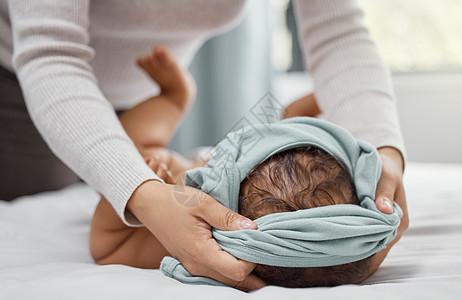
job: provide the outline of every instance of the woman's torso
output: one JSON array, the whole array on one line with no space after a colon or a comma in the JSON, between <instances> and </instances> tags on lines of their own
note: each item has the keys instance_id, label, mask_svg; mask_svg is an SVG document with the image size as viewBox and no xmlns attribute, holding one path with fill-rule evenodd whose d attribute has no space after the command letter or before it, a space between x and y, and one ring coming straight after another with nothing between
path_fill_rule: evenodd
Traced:
<instances>
[{"instance_id":1,"label":"woman's torso","mask_svg":"<svg viewBox=\"0 0 462 300\"><path fill-rule=\"evenodd\" d=\"M95 51L95 55L90 63L98 80L99 86L109 101L118 109L126 109L157 92L157 88L136 66L135 61L138 56L145 54L157 44L162 44L171 50L183 66L187 66L196 52L205 40L211 36L227 29L234 25L244 10L246 0L177 0L173 1L157 0L115 0L111 1L99 0L90 0L89 27L90 45ZM11 28L7 11L7 0L0 0L0 64L11 70L12 47Z\"/></svg>"}]
</instances>

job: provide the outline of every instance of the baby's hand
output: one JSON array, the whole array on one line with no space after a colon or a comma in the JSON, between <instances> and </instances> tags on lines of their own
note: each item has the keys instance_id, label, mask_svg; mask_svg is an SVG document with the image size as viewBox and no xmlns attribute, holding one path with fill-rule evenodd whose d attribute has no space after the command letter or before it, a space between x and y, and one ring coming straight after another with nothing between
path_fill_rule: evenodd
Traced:
<instances>
[{"instance_id":1,"label":"baby's hand","mask_svg":"<svg viewBox=\"0 0 462 300\"><path fill-rule=\"evenodd\" d=\"M146 163L156 174L157 175L167 183L170 184L174 184L175 182L172 172L168 169L167 162L163 161L157 154L152 154L154 155L144 156L144 158Z\"/></svg>"}]
</instances>

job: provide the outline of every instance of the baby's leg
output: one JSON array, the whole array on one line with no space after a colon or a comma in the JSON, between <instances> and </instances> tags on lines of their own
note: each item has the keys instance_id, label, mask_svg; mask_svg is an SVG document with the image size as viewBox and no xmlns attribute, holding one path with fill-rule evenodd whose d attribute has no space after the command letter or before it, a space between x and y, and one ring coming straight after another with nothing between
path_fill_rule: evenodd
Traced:
<instances>
[{"instance_id":1,"label":"baby's leg","mask_svg":"<svg viewBox=\"0 0 462 300\"><path fill-rule=\"evenodd\" d=\"M170 255L164 247L146 227L129 227L124 224L108 201L103 197L97 207L92 221L90 235L90 251L95 262L102 265L109 264L122 264L142 268L159 268L162 257Z\"/></svg>"},{"instance_id":2,"label":"baby's leg","mask_svg":"<svg viewBox=\"0 0 462 300\"><path fill-rule=\"evenodd\" d=\"M142 57L137 60L138 65L158 84L161 90L161 95L169 97L171 101L180 107L188 107L195 96L196 90L195 83L191 75L188 71L182 69L173 55L165 48L161 46L156 46L151 53Z\"/></svg>"},{"instance_id":3,"label":"baby's leg","mask_svg":"<svg viewBox=\"0 0 462 300\"><path fill-rule=\"evenodd\" d=\"M138 59L139 66L155 81L159 84L161 91L160 95L146 100L120 116L120 120L127 133L135 143L140 151L145 147L159 146L163 147L167 146L182 118L194 100L195 94L195 85L191 75L181 68L171 53L161 46L157 46L152 53Z\"/></svg>"}]
</instances>

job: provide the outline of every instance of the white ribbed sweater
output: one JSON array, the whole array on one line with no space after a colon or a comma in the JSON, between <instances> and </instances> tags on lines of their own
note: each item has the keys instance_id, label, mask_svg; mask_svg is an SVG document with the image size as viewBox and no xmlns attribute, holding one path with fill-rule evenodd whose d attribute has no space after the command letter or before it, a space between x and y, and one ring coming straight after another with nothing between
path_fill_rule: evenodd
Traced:
<instances>
[{"instance_id":1,"label":"white ribbed sweater","mask_svg":"<svg viewBox=\"0 0 462 300\"><path fill-rule=\"evenodd\" d=\"M187 66L200 45L209 37L235 23L245 6L245 0L130 0L59 0L0 0L0 64L17 73L31 117L53 152L92 187L105 195L125 222L124 212L127 201L138 186L145 181L158 178L146 165L114 114L113 108L126 109L157 92L152 83L134 64L135 58L146 53L156 44L163 44L171 50L183 65ZM296 2L298 25L309 72L314 76L317 97L320 107L328 119L349 129L353 135L376 146L393 146L404 152L403 138L400 131L390 77L367 31L361 23L362 14L353 0L301 0Z\"/></svg>"}]
</instances>

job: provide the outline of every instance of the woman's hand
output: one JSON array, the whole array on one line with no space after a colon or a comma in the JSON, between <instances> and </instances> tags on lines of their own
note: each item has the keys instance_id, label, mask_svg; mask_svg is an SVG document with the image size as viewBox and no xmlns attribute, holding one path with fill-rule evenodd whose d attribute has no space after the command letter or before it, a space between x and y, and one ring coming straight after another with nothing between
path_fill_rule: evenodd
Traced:
<instances>
[{"instance_id":1,"label":"woman's hand","mask_svg":"<svg viewBox=\"0 0 462 300\"><path fill-rule=\"evenodd\" d=\"M404 232L409 226L409 218L405 193L403 183L404 161L400 151L392 147L380 147L378 151L382 161L382 171L380 179L377 186L375 201L377 208L384 213L389 214L393 212L393 202L396 202L400 207L402 209L403 215L401 219L395 239L389 244L387 248L391 247L400 239Z\"/></svg>"},{"instance_id":2,"label":"woman's hand","mask_svg":"<svg viewBox=\"0 0 462 300\"><path fill-rule=\"evenodd\" d=\"M148 181L141 185L135 192L127 205L129 210L136 215L141 222L154 234L172 256L178 259L192 275L209 277L229 285L246 291L258 289L265 285L260 279L251 274L255 264L238 259L220 248L212 236L211 227L224 230L257 229L256 223L230 210L202 191L186 186L179 185L163 184L157 181Z\"/></svg>"},{"instance_id":3,"label":"woman's hand","mask_svg":"<svg viewBox=\"0 0 462 300\"><path fill-rule=\"evenodd\" d=\"M382 147L378 149L378 151L381 157L382 163L382 173L377 187L375 203L380 211L389 214L393 212L393 203L395 200L403 210L403 215L400 228L401 234L408 226L409 222L405 195L402 178L404 166L403 158L399 150L392 147ZM299 116L304 116L315 117L321 113L314 92L294 101L287 106L284 112L283 119Z\"/></svg>"},{"instance_id":4,"label":"woman's hand","mask_svg":"<svg viewBox=\"0 0 462 300\"><path fill-rule=\"evenodd\" d=\"M382 159L382 173L377 188L375 202L379 210L385 213L393 213L393 202L397 203L403 211L403 215L400 222L395 238L388 244L386 248L372 256L370 272L367 277L375 272L386 257L391 248L398 242L409 225L409 219L405 194L402 177L403 173L404 163L401 153L397 149L390 147L384 147L377 149Z\"/></svg>"},{"instance_id":5,"label":"woman's hand","mask_svg":"<svg viewBox=\"0 0 462 300\"><path fill-rule=\"evenodd\" d=\"M405 192L403 184L404 161L400 151L392 147L382 147L377 149L382 161L382 171L380 179L377 186L375 202L379 210L389 214L393 212L393 202L396 202L400 206L403 211L403 215L400 226L403 230L407 229L409 222Z\"/></svg>"}]
</instances>

